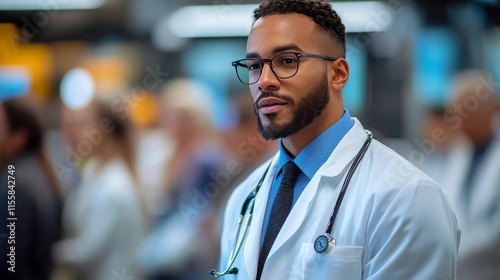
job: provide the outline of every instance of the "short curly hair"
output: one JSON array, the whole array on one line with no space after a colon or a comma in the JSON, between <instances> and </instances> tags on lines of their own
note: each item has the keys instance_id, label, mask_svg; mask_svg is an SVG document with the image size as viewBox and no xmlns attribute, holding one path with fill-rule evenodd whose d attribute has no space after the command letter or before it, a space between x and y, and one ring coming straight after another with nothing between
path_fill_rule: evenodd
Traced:
<instances>
[{"instance_id":1,"label":"short curly hair","mask_svg":"<svg viewBox=\"0 0 500 280\"><path fill-rule=\"evenodd\" d=\"M259 18L271 15L296 13L305 15L313 19L319 29L325 32L335 41L340 45L342 57L345 57L345 42L346 40L345 27L338 15L327 1L317 0L265 0L260 3L258 8L254 10L254 24Z\"/></svg>"}]
</instances>

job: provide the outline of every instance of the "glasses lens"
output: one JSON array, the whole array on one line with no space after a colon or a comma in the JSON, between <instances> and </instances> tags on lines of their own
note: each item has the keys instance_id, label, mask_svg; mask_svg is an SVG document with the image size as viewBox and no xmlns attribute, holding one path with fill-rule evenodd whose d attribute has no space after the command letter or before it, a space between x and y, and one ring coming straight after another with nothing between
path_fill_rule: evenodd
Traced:
<instances>
[{"instance_id":1,"label":"glasses lens","mask_svg":"<svg viewBox=\"0 0 500 280\"><path fill-rule=\"evenodd\" d=\"M256 83L260 76L261 70L261 64L259 60L255 59L244 59L234 62L233 65L235 66L238 77L241 82L247 85L253 84Z\"/></svg>"},{"instance_id":2,"label":"glasses lens","mask_svg":"<svg viewBox=\"0 0 500 280\"><path fill-rule=\"evenodd\" d=\"M286 52L277 55L273 58L272 63L275 74L280 78L289 78L293 76L297 73L299 64L298 58L296 54L294 53L290 53Z\"/></svg>"}]
</instances>

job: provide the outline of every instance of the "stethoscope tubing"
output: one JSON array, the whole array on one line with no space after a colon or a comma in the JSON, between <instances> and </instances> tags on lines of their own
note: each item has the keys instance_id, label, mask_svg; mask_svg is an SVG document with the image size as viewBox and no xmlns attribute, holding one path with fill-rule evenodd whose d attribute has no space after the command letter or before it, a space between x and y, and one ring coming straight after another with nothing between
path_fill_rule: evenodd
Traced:
<instances>
[{"instance_id":1,"label":"stethoscope tubing","mask_svg":"<svg viewBox=\"0 0 500 280\"><path fill-rule=\"evenodd\" d=\"M248 233L252 220L255 201L255 198L270 168L271 164L270 162L263 175L254 190L248 195L243 204L241 209L240 216L238 219L236 237L234 244L229 256L227 267L224 271L219 272L214 269L209 270L209 275L217 278L227 274L237 274L239 270L235 267L232 267L240 251ZM319 236L316 241L315 244L322 238L328 241L326 245L318 250L315 245L316 252L321 253L327 250L329 241L334 240L331 236L332 228L349 184L353 175L366 152L370 144L373 137L371 132L367 130L368 138L365 142L353 161L352 165L349 169L336 202L327 227L325 234ZM250 210L248 220L242 237L239 243L240 237L241 227L245 215L250 206Z\"/></svg>"},{"instance_id":2,"label":"stethoscope tubing","mask_svg":"<svg viewBox=\"0 0 500 280\"><path fill-rule=\"evenodd\" d=\"M335 205L325 232L326 234L331 235L332 230L334 222L338 213L344 197L349 184L351 180L353 175L367 150L371 142L372 138L372 134L370 131L366 131L368 135L368 138L363 145L361 149L356 156L347 174L340 192Z\"/></svg>"}]
</instances>

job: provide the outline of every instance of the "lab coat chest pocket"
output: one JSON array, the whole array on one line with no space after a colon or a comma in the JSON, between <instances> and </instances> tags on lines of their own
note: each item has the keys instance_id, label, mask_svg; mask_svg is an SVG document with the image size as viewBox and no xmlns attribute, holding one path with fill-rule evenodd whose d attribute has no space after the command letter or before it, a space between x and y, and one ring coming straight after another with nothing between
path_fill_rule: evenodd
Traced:
<instances>
[{"instance_id":1,"label":"lab coat chest pocket","mask_svg":"<svg viewBox=\"0 0 500 280\"><path fill-rule=\"evenodd\" d=\"M300 254L293 267L290 279L296 280L317 279L343 279L356 280L362 278L362 259L363 247L357 246L341 246L329 247L325 253L317 253L314 249L312 243L303 243L301 247Z\"/></svg>"}]
</instances>

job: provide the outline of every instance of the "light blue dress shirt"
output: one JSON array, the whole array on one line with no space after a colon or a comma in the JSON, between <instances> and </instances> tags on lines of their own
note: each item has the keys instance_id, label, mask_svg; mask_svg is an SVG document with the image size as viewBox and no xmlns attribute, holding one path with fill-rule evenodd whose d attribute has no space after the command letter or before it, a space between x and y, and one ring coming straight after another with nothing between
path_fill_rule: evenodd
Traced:
<instances>
[{"instance_id":1,"label":"light blue dress shirt","mask_svg":"<svg viewBox=\"0 0 500 280\"><path fill-rule=\"evenodd\" d=\"M280 185L282 177L282 167L289 161L294 160L295 164L299 167L302 172L298 177L294 187L294 195L292 207L295 203L304 189L318 170L326 161L346 133L353 127L354 123L348 111L346 109L345 112L341 119L340 119L312 141L294 158L288 152L280 141L279 149L280 151L277 170L271 186L267 203L266 208L261 236L261 246L265 235L272 206Z\"/></svg>"}]
</instances>

